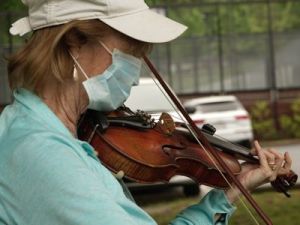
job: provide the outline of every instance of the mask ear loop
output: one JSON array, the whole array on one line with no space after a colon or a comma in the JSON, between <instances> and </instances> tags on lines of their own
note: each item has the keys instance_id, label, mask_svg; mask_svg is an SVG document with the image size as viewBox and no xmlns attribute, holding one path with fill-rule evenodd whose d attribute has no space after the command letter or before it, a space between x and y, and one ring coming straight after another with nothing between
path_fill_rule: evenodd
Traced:
<instances>
[{"instance_id":1,"label":"mask ear loop","mask_svg":"<svg viewBox=\"0 0 300 225\"><path fill-rule=\"evenodd\" d=\"M78 72L75 64L73 61L73 79L76 83L78 80ZM78 57L77 55L76 60Z\"/></svg>"},{"instance_id":2,"label":"mask ear loop","mask_svg":"<svg viewBox=\"0 0 300 225\"><path fill-rule=\"evenodd\" d=\"M81 71L87 80L89 79L89 78L77 60L69 50L69 53L72 58L74 62L78 67ZM112 51L100 40L99 39L99 44L111 55L113 55ZM78 80L78 76L77 71L75 65L74 66L73 76L75 81Z\"/></svg>"},{"instance_id":3,"label":"mask ear loop","mask_svg":"<svg viewBox=\"0 0 300 225\"><path fill-rule=\"evenodd\" d=\"M111 55L113 55L112 51L100 40L99 39L99 44Z\"/></svg>"},{"instance_id":4,"label":"mask ear loop","mask_svg":"<svg viewBox=\"0 0 300 225\"><path fill-rule=\"evenodd\" d=\"M81 66L77 60L69 50L69 53L74 62L76 64L83 74L85 77L87 81L89 78ZM75 65L74 66L74 71L75 69Z\"/></svg>"}]
</instances>

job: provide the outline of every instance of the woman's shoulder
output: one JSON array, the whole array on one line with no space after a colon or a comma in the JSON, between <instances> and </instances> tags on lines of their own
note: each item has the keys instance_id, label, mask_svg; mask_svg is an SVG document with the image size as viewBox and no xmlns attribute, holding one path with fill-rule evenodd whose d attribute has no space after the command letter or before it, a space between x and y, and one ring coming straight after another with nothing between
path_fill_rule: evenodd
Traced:
<instances>
[{"instance_id":1,"label":"woman's shoulder","mask_svg":"<svg viewBox=\"0 0 300 225\"><path fill-rule=\"evenodd\" d=\"M29 110L24 110L24 107L20 107L16 104L12 104L6 108L0 116L0 155L3 151L12 152L18 152L18 154L34 154L38 152L47 150L51 151L63 149L73 149L80 148L80 145L67 129L59 129L62 127L55 126L48 121L44 121L42 114L40 117L28 112Z\"/></svg>"},{"instance_id":2,"label":"woman's shoulder","mask_svg":"<svg viewBox=\"0 0 300 225\"><path fill-rule=\"evenodd\" d=\"M15 164L34 163L41 161L49 162L52 160L61 160L74 159L79 158L78 155L81 150L79 145L74 141L71 140L71 139L59 134L43 130L37 130L33 132L18 132L17 134L7 135L0 145L0 153L2 160L12 160Z\"/></svg>"},{"instance_id":3,"label":"woman's shoulder","mask_svg":"<svg viewBox=\"0 0 300 225\"><path fill-rule=\"evenodd\" d=\"M64 182L67 176L76 179L77 170L83 171L84 174L91 176L95 176L95 175L91 166L91 160L79 144L74 143L61 135L44 131L32 132L23 136L19 136L19 139L15 139L15 143L11 143L11 145L6 145L4 150L2 143L0 149L0 168L3 173L3 177L0 175L4 180L18 179L21 185L30 186L29 181L39 180L53 185L57 182Z\"/></svg>"},{"instance_id":4,"label":"woman's shoulder","mask_svg":"<svg viewBox=\"0 0 300 225\"><path fill-rule=\"evenodd\" d=\"M6 126L0 134L0 171L10 171L14 171L15 175L37 176L44 173L53 173L55 168L59 171L66 170L72 170L72 168L81 168L91 172L95 161L95 160L90 157L92 150L87 148L87 144L78 140L65 128L61 126L56 126L48 122L43 122L43 120L35 117L28 113L21 112L16 109L11 110L8 108L0 118L0 123L2 122Z\"/></svg>"},{"instance_id":5,"label":"woman's shoulder","mask_svg":"<svg viewBox=\"0 0 300 225\"><path fill-rule=\"evenodd\" d=\"M55 160L65 161L76 160L80 163L86 154L77 140L73 137L62 132L61 133L51 129L47 129L48 124L40 124L29 118L15 117L14 121L7 121L5 130L0 133L0 163L6 164L6 162L13 162L13 164L22 167L26 167L30 164L35 164L42 161L43 162L40 166L54 163Z\"/></svg>"}]
</instances>

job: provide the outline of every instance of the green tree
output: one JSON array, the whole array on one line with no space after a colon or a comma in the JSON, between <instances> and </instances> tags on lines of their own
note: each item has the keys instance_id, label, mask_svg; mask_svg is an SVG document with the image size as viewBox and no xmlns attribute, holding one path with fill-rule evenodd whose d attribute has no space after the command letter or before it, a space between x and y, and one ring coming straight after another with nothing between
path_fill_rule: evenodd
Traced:
<instances>
[{"instance_id":1,"label":"green tree","mask_svg":"<svg viewBox=\"0 0 300 225\"><path fill-rule=\"evenodd\" d=\"M0 11L15 10L24 10L25 8L24 4L20 1L22 0L1 0L0 3Z\"/></svg>"},{"instance_id":2,"label":"green tree","mask_svg":"<svg viewBox=\"0 0 300 225\"><path fill-rule=\"evenodd\" d=\"M169 16L178 21L188 25L189 29L188 34L197 34L199 35L216 34L217 28L217 20L221 21L221 30L222 34L233 34L256 33L265 33L268 31L267 8L267 3L256 3L246 2L243 4L234 4L230 1L222 0L208 0L199 2L199 7L186 7L178 8L172 7L179 3L192 3L195 5L196 2L192 0L175 0L171 1L161 0L146 0L151 6L160 5L160 6L164 5L168 6ZM273 30L280 32L289 30L300 29L300 3L295 1L287 2L281 3L273 2L271 5ZM222 3L226 2L229 4L215 4L211 5L207 4L201 4L204 3Z\"/></svg>"},{"instance_id":3,"label":"green tree","mask_svg":"<svg viewBox=\"0 0 300 225\"><path fill-rule=\"evenodd\" d=\"M299 98L295 100L294 100L291 105L291 115L282 115L280 118L280 123L283 133L287 136L291 137L300 138L300 100Z\"/></svg>"},{"instance_id":4,"label":"green tree","mask_svg":"<svg viewBox=\"0 0 300 225\"><path fill-rule=\"evenodd\" d=\"M263 139L272 139L276 138L276 130L273 122L272 115L269 104L265 101L261 100L262 101L257 101L251 109L250 112L253 128L256 137Z\"/></svg>"}]
</instances>

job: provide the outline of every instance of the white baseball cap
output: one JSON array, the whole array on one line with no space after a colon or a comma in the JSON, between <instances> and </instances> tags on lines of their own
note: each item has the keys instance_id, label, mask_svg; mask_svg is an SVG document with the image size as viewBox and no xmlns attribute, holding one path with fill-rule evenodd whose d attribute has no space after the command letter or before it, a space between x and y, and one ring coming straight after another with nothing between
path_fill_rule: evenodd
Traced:
<instances>
[{"instance_id":1,"label":"white baseball cap","mask_svg":"<svg viewBox=\"0 0 300 225\"><path fill-rule=\"evenodd\" d=\"M79 20L98 19L115 29L126 35L138 40L151 43L161 43L170 41L176 38L184 32L187 28L187 27L177 22L155 12L151 10L143 0L22 0L23 3L28 6L30 16L20 19L11 25L10 32L13 35L19 35L21 36L31 31L43 28L66 23L75 20Z\"/></svg>"}]
</instances>

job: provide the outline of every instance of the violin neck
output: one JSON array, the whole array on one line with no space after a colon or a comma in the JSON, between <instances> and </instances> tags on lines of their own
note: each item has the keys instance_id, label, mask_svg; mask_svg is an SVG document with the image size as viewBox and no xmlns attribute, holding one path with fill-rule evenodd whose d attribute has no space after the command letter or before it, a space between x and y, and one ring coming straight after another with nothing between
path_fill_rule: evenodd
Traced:
<instances>
[{"instance_id":1,"label":"violin neck","mask_svg":"<svg viewBox=\"0 0 300 225\"><path fill-rule=\"evenodd\" d=\"M217 149L233 155L240 159L244 160L251 163L257 164L260 161L250 153L250 149L244 147L240 145L232 143L226 140L219 138L208 133L203 130L202 130L205 137L207 138L211 145L212 145L217 148Z\"/></svg>"}]
</instances>

